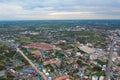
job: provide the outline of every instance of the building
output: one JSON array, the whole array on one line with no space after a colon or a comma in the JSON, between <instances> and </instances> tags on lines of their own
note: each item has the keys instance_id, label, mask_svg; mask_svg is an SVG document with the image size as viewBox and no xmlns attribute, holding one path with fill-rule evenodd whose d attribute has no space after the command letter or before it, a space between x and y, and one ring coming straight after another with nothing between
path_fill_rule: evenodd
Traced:
<instances>
[{"instance_id":1,"label":"building","mask_svg":"<svg viewBox=\"0 0 120 80\"><path fill-rule=\"evenodd\" d=\"M68 75L64 75L66 76L62 76L55 79L56 80L65 80L70 78L70 76Z\"/></svg>"},{"instance_id":2,"label":"building","mask_svg":"<svg viewBox=\"0 0 120 80\"><path fill-rule=\"evenodd\" d=\"M6 76L5 75L5 71L3 70L4 71L0 71L0 77Z\"/></svg>"},{"instance_id":3,"label":"building","mask_svg":"<svg viewBox=\"0 0 120 80\"><path fill-rule=\"evenodd\" d=\"M95 53L96 51L96 49L88 47L89 46L79 46L78 48L83 51L87 53Z\"/></svg>"},{"instance_id":4,"label":"building","mask_svg":"<svg viewBox=\"0 0 120 80\"><path fill-rule=\"evenodd\" d=\"M47 43L30 43L32 44L23 45L24 48L35 48L45 50L54 50L55 48L55 46Z\"/></svg>"},{"instance_id":5,"label":"building","mask_svg":"<svg viewBox=\"0 0 120 80\"><path fill-rule=\"evenodd\" d=\"M43 62L44 65L53 64L60 63L60 60L56 58L52 58L54 59L47 60Z\"/></svg>"},{"instance_id":6,"label":"building","mask_svg":"<svg viewBox=\"0 0 120 80\"><path fill-rule=\"evenodd\" d=\"M31 53L31 54L39 56L41 55L41 52L38 50L33 50L29 52Z\"/></svg>"}]
</instances>

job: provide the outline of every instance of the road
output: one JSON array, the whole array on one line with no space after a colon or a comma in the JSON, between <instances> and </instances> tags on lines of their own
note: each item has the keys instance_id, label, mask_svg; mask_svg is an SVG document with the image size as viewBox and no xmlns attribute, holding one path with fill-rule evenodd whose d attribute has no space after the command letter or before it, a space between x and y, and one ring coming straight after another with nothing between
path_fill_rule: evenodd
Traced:
<instances>
[{"instance_id":1,"label":"road","mask_svg":"<svg viewBox=\"0 0 120 80\"><path fill-rule=\"evenodd\" d=\"M33 68L45 79L43 80L47 80L47 78L44 74L44 73L38 70L36 66L32 63L30 59L29 60L27 56L25 56L25 54L18 48L16 48L19 53L24 57Z\"/></svg>"},{"instance_id":2,"label":"road","mask_svg":"<svg viewBox=\"0 0 120 80\"><path fill-rule=\"evenodd\" d=\"M120 37L113 37L110 49L110 52L108 58L108 62L106 70L106 73L105 80L109 80L110 78L110 73L112 65L112 58L114 50L114 46L120 42Z\"/></svg>"},{"instance_id":3,"label":"road","mask_svg":"<svg viewBox=\"0 0 120 80\"><path fill-rule=\"evenodd\" d=\"M48 80L46 76L45 76L43 72L39 71L37 68L27 56L16 46L18 45L11 42L5 41L3 41L0 37L0 42L9 47L12 48L16 49L17 51L18 52L23 56L34 69L42 76L44 80Z\"/></svg>"}]
</instances>

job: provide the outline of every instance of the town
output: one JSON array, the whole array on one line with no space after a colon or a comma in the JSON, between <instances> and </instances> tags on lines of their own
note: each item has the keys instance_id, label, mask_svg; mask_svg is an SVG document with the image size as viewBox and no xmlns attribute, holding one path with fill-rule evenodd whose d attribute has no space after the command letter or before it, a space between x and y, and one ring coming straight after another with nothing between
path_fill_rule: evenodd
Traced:
<instances>
[{"instance_id":1,"label":"town","mask_svg":"<svg viewBox=\"0 0 120 80\"><path fill-rule=\"evenodd\" d=\"M120 24L100 23L91 23L79 22L70 21L62 23L62 21L56 21L52 23L48 21L40 21L16 22L12 21L14 22L0 22L0 80L45 80L43 79L50 80L105 80L107 74L109 76L109 80L120 80L120 29L117 28ZM112 25L113 26L117 27L113 29Z\"/></svg>"}]
</instances>

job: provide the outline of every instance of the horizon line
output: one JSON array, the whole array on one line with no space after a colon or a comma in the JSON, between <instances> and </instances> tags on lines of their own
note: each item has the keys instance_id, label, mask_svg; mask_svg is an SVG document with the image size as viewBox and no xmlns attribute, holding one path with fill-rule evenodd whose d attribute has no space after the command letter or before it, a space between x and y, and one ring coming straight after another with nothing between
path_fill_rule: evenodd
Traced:
<instances>
[{"instance_id":1,"label":"horizon line","mask_svg":"<svg viewBox=\"0 0 120 80\"><path fill-rule=\"evenodd\" d=\"M38 19L34 20L30 19L32 20L26 20L28 19L24 20L21 20L23 19L19 20L15 19L17 20L0 20L0 22L3 21L55 21L53 20L61 21L65 20L65 21L78 20L120 20L120 19L42 19L36 20Z\"/></svg>"}]
</instances>

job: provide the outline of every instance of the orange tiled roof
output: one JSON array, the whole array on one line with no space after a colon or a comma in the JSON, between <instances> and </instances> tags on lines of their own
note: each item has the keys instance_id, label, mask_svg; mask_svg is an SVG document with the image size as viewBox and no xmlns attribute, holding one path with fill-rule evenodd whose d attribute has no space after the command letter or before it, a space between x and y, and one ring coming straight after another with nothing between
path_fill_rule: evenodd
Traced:
<instances>
[{"instance_id":1,"label":"orange tiled roof","mask_svg":"<svg viewBox=\"0 0 120 80\"><path fill-rule=\"evenodd\" d=\"M59 62L59 60L55 58L51 59L46 61L45 60L43 64L45 65L49 64L53 64Z\"/></svg>"},{"instance_id":2,"label":"orange tiled roof","mask_svg":"<svg viewBox=\"0 0 120 80\"><path fill-rule=\"evenodd\" d=\"M68 75L64 75L66 76L62 76L55 79L56 80L63 80L71 77Z\"/></svg>"},{"instance_id":3,"label":"orange tiled roof","mask_svg":"<svg viewBox=\"0 0 120 80\"><path fill-rule=\"evenodd\" d=\"M41 55L41 52L38 50L33 51L35 50L31 51L30 50L31 54L37 55Z\"/></svg>"},{"instance_id":4,"label":"orange tiled roof","mask_svg":"<svg viewBox=\"0 0 120 80\"><path fill-rule=\"evenodd\" d=\"M28 47L31 48L36 48L40 49L40 48L44 50L50 50L54 49L54 46L46 43L31 43L33 44L28 44L23 46L23 47L28 48Z\"/></svg>"}]
</instances>

